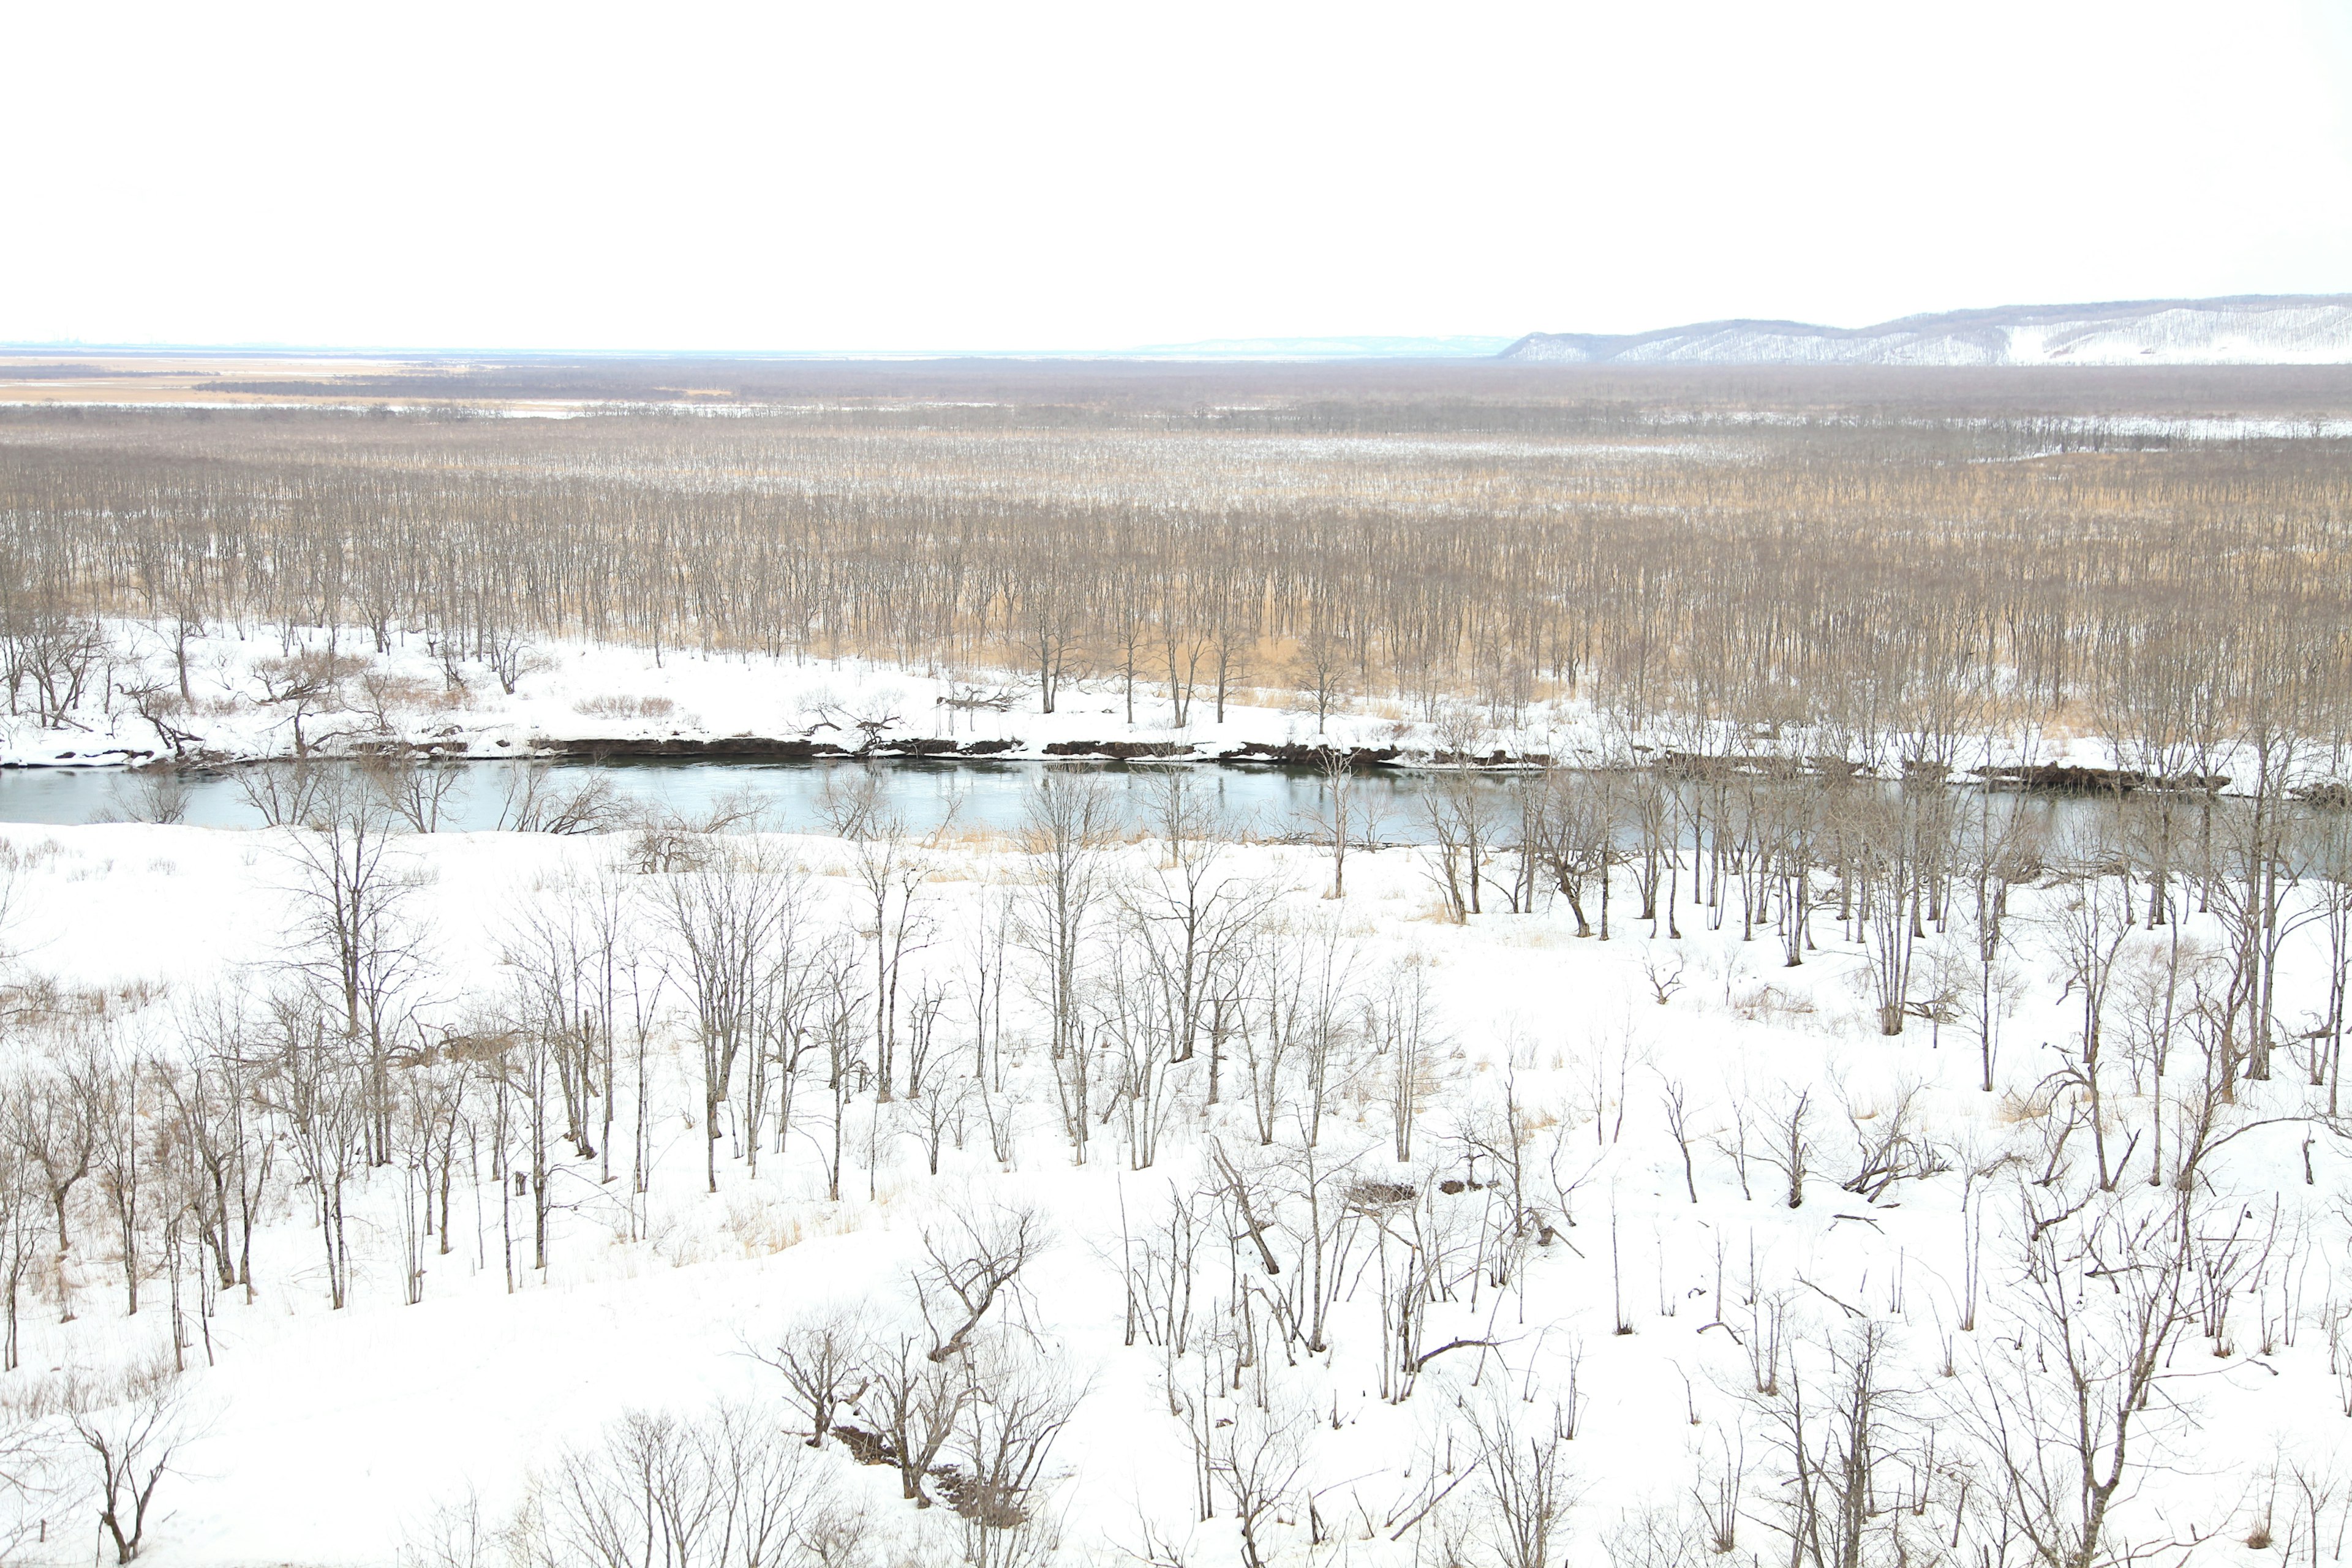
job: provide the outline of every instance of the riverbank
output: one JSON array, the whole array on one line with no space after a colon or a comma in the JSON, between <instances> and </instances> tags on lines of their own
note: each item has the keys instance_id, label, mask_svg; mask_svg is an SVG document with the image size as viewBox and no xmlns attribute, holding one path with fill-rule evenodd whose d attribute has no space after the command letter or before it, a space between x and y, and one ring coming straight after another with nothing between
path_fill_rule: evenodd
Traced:
<instances>
[{"instance_id":1,"label":"riverbank","mask_svg":"<svg viewBox=\"0 0 2352 1568\"><path fill-rule=\"evenodd\" d=\"M1144 761L1323 769L1343 752L1355 770L1643 766L1693 777L1711 772L1842 771L1888 778L1906 775L1900 737L1883 738L1877 765L1845 755L1839 736L1790 730L1776 735L1661 719L1641 730L1576 700L1537 702L1510 716L1445 702L1413 713L1395 702L1322 702L1266 684L1181 691L1118 675L1064 678L1048 712L1036 682L1004 670L903 669L865 661L636 648L606 644L500 641L457 650L422 634L299 629L291 634L121 620L99 623L86 664L47 687L20 679L13 713L0 722L0 768L197 766L392 754L438 761L786 763L830 761ZM2032 791L2225 790L2234 771L2224 756L2204 770L2159 777L2124 768L2101 739L2053 719L1970 741L1943 777ZM2299 786L2325 799L2344 792L2344 781L2315 766Z\"/></svg>"}]
</instances>

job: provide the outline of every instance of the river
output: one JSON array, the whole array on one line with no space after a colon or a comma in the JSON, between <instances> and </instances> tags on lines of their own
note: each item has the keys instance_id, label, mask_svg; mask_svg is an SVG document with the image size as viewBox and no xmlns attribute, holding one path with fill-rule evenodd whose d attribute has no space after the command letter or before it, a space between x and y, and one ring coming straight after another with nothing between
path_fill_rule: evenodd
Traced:
<instances>
[{"instance_id":1,"label":"river","mask_svg":"<svg viewBox=\"0 0 2352 1568\"><path fill-rule=\"evenodd\" d=\"M1318 771L1276 766L1096 762L733 762L688 760L544 763L535 769L542 797L564 795L602 778L609 788L614 824L650 813L694 822L728 805L756 808L747 824L779 832L825 834L833 831L835 803L843 792L870 778L879 792L879 804L910 831L924 836L948 823L963 831L1003 832L1019 828L1038 781L1048 773L1098 780L1129 827L1147 825L1155 783L1181 771L1224 833L1273 838L1328 837L1328 784ZM219 828L252 828L265 824L247 783L261 776L246 768L168 772L66 767L0 769L0 823L69 825L156 818L158 795L170 795L181 823ZM454 832L496 830L511 819L515 800L534 772L531 764L471 761L436 765L450 786L438 804L437 828ZM1356 776L1349 837L1388 843L1424 843L1431 837L1421 804L1430 774L1373 768ZM2036 810L2056 818L2112 809L2106 796L2003 794L2001 810ZM1473 774L1472 787L1495 793L1498 817L1506 816L1512 774ZM354 773L360 764L337 761L310 764L327 776Z\"/></svg>"},{"instance_id":2,"label":"river","mask_svg":"<svg viewBox=\"0 0 2352 1568\"><path fill-rule=\"evenodd\" d=\"M539 777L543 794L564 795L602 775L624 811L664 813L692 821L734 801L756 805L759 825L775 832L830 832L829 802L864 776L873 776L888 808L914 833L927 834L945 824L980 832L1017 828L1038 780L1048 772L1097 778L1131 826L1143 822L1152 782L1181 767L1201 801L1236 832L1274 837L1311 834L1328 805L1328 784L1314 772L1289 768L1034 762L744 763L687 761L545 764ZM0 822L66 825L152 818L157 775L68 767L0 769ZM445 831L492 830L500 826L528 774L524 764L478 761L446 765L453 785L439 809L438 826ZM167 775L184 823L212 827L255 827L265 822L236 769L183 771ZM1417 804L1423 780L1413 773L1368 772L1357 779L1351 837L1370 821L1381 840L1418 840L1425 837ZM1507 779L1481 775L1476 787L1502 792ZM330 773L354 770L358 764L332 761L313 765Z\"/></svg>"}]
</instances>

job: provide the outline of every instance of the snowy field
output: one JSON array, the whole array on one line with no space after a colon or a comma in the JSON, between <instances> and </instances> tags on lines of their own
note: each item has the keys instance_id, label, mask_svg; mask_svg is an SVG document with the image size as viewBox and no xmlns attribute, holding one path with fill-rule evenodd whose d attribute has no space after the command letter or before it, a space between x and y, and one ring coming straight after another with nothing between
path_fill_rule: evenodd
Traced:
<instances>
[{"instance_id":1,"label":"snowy field","mask_svg":"<svg viewBox=\"0 0 2352 1568\"><path fill-rule=\"evenodd\" d=\"M2047 862L2016 883L1986 982L1965 871L1910 942L1814 873L1802 965L1783 964L1790 905L1733 870L1638 921L1637 867L1616 868L1611 940L1581 939L1565 900L1502 913L1513 857L1487 858L1484 912L1452 921L1433 851L1349 855L1339 899L1329 850L1227 844L1177 807L1178 838L1108 843L1073 829L1078 779L1021 836L920 842L869 820L844 837L366 834L363 802L326 832L125 825L10 831L10 1243L22 1301L12 1424L31 1562L93 1561L91 1432L112 1442L155 1416L129 1479L161 1459L141 1560L167 1564L473 1563L1653 1563L1786 1560L1790 1532L1850 1532L1862 1561L2011 1561L2084 1536L2076 1385L2100 1483L2118 1416L2130 1425L2092 1562L2332 1560L2352 1494L2336 1448L2352 1405L2352 1347L2340 1343L2347 1170L2332 1108L2330 883L2306 886L2275 969L2278 1049L2262 1083L2217 1026L2228 926L2179 876L2162 894L2174 923L2135 928L2150 888ZM824 1445L791 1377L830 1343L848 1361ZM61 1257L42 1163L89 1128ZM1876 974L1901 942L1913 1013L1883 1036ZM919 1507L887 1458L898 1441L927 1450Z\"/></svg>"}]
</instances>

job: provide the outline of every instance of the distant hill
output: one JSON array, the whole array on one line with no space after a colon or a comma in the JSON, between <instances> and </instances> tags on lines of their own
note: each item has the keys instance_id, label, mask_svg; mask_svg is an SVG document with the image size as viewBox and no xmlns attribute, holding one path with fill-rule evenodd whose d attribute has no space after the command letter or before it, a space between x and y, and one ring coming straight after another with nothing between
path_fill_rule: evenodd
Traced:
<instances>
[{"instance_id":1,"label":"distant hill","mask_svg":"<svg viewBox=\"0 0 2352 1568\"><path fill-rule=\"evenodd\" d=\"M1864 328L1843 329L1779 321L1718 321L1632 334L1529 333L1497 357L1524 362L1695 364L2081 365L2168 364L2315 364L2352 363L2352 295L2284 295L1998 308L1914 316Z\"/></svg>"}]
</instances>

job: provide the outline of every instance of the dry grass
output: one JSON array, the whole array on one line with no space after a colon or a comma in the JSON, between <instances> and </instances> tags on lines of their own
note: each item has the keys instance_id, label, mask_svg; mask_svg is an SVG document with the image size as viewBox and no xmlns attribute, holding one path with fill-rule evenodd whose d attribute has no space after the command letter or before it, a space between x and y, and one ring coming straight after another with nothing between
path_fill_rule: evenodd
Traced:
<instances>
[{"instance_id":1,"label":"dry grass","mask_svg":"<svg viewBox=\"0 0 2352 1568\"><path fill-rule=\"evenodd\" d=\"M464 707L466 694L462 688L453 688L449 682L396 676L383 671L369 670L361 680L369 705L387 713L444 711Z\"/></svg>"},{"instance_id":2,"label":"dry grass","mask_svg":"<svg viewBox=\"0 0 2352 1568\"><path fill-rule=\"evenodd\" d=\"M1995 1118L2001 1125L2014 1125L2047 1120L2054 1110L2057 1097L2054 1090L2039 1089L2028 1094L2021 1094L2013 1090L2003 1091L1995 1108Z\"/></svg>"},{"instance_id":3,"label":"dry grass","mask_svg":"<svg viewBox=\"0 0 2352 1568\"><path fill-rule=\"evenodd\" d=\"M403 368L402 362L383 359L215 356L82 355L65 351L0 354L0 405L123 405L161 408L194 405L341 405L354 401L354 394L337 385ZM315 393L264 395L236 390L239 382L298 377L319 385Z\"/></svg>"},{"instance_id":4,"label":"dry grass","mask_svg":"<svg viewBox=\"0 0 2352 1568\"><path fill-rule=\"evenodd\" d=\"M1734 994L1730 1011L1746 1021L1785 1026L1814 1015L1817 1009L1810 997L1782 990L1769 984L1761 983Z\"/></svg>"},{"instance_id":5,"label":"dry grass","mask_svg":"<svg viewBox=\"0 0 2352 1568\"><path fill-rule=\"evenodd\" d=\"M639 696L618 694L603 694L583 699L574 704L574 710L585 716L621 719L667 719L676 711L676 703L667 696Z\"/></svg>"},{"instance_id":6,"label":"dry grass","mask_svg":"<svg viewBox=\"0 0 2352 1568\"><path fill-rule=\"evenodd\" d=\"M791 1205L776 1202L772 1196L747 1190L728 1198L725 1228L746 1258L774 1256L814 1237L846 1235L864 1228L866 1215L865 1205Z\"/></svg>"},{"instance_id":7,"label":"dry grass","mask_svg":"<svg viewBox=\"0 0 2352 1568\"><path fill-rule=\"evenodd\" d=\"M1020 846L1013 835L1003 830L991 827L950 826L932 836L928 842L940 848L989 854L1011 854L1019 852Z\"/></svg>"}]
</instances>

